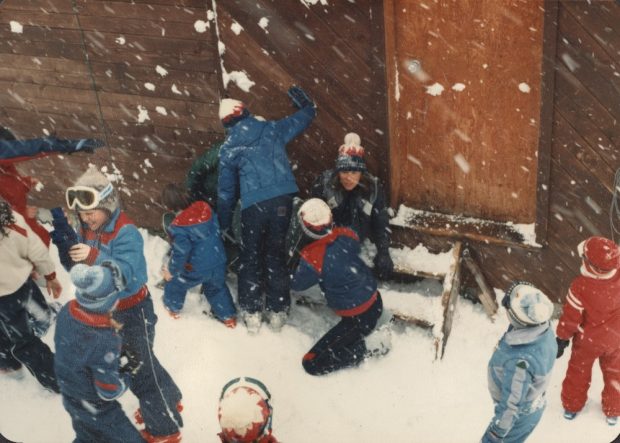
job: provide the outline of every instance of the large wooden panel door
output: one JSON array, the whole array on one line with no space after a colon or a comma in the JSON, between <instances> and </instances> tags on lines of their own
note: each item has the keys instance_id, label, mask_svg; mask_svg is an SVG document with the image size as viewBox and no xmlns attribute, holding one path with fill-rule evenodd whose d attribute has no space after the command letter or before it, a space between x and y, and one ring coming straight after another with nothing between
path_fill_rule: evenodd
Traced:
<instances>
[{"instance_id":1,"label":"large wooden panel door","mask_svg":"<svg viewBox=\"0 0 620 443\"><path fill-rule=\"evenodd\" d=\"M506 222L533 223L536 217L536 199L541 106L544 0L384 0L386 31L386 57L389 97L391 188L391 205L404 204L413 208L449 214L462 214L477 218Z\"/></svg>"}]
</instances>

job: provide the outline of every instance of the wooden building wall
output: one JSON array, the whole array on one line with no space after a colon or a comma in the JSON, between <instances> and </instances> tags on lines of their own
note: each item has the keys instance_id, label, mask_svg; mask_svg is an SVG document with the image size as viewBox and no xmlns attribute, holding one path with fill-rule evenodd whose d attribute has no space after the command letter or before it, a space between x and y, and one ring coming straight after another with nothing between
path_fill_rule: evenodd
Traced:
<instances>
[{"instance_id":1,"label":"wooden building wall","mask_svg":"<svg viewBox=\"0 0 620 443\"><path fill-rule=\"evenodd\" d=\"M254 113L273 120L293 111L285 91L293 83L303 86L318 103L318 117L309 129L289 146L299 184L304 190L318 173L332 165L345 132L358 131L367 150L370 170L389 183L383 4L377 0L336 1L327 5L273 0L231 0L221 1L197 0L6 0L0 7L0 124L13 129L21 137L40 136L46 130L64 137L105 136L110 146L93 156L74 156L23 163L22 170L40 177L45 187L34 195L36 202L48 206L62 202L62 190L82 172L88 162L107 166L110 174L117 170L123 178L123 197L127 211L145 227L159 226L158 194L164 182L181 179L192 158L224 134L217 117L218 98L226 94L245 101ZM560 300L580 264L574 253L577 242L592 234L610 235L609 216L614 171L620 166L618 157L620 104L620 5L611 0L584 2L563 0L544 3L558 11L553 55L542 62L547 68L555 71L542 112L552 113L548 202L539 202L539 211L544 211L546 243L541 250L472 243L492 286L504 289L513 278L529 279ZM221 71L234 77L242 72L255 84L246 90L232 80L223 87ZM11 32L11 20L23 24L23 33ZM149 120L139 121L139 106L148 112ZM168 75L157 74L157 66L164 67Z\"/></svg>"},{"instance_id":2,"label":"wooden building wall","mask_svg":"<svg viewBox=\"0 0 620 443\"><path fill-rule=\"evenodd\" d=\"M610 211L614 188L614 174L620 166L620 4L614 1L580 2L560 0L558 6L556 51L552 66L555 71L552 104L553 120L550 165L549 204L546 223L546 241L543 249L503 248L479 243L474 246L493 287L504 288L515 278L527 279L539 285L556 300L564 299L570 282L577 275L580 264L576 251L577 243L592 235L611 236Z\"/></svg>"}]
</instances>

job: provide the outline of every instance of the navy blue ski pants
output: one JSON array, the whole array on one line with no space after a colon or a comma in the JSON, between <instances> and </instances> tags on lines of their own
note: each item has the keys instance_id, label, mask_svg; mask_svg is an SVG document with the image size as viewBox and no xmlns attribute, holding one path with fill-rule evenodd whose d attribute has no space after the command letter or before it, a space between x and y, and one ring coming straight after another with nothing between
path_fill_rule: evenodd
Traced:
<instances>
[{"instance_id":1,"label":"navy blue ski pants","mask_svg":"<svg viewBox=\"0 0 620 443\"><path fill-rule=\"evenodd\" d=\"M153 348L155 336L155 326L157 319L150 294L146 298L136 305L128 309L115 311L113 315L115 319L123 325L120 334L123 340L123 348L133 353L142 364L139 370L131 378L130 389L139 400L141 412L148 432L154 436L170 435L176 433L182 425L182 419L177 409L177 403L183 398L181 392L168 373L162 366L155 355Z\"/></svg>"},{"instance_id":2,"label":"navy blue ski pants","mask_svg":"<svg viewBox=\"0 0 620 443\"><path fill-rule=\"evenodd\" d=\"M374 329L383 311L382 299L379 293L376 301L363 313L355 316L344 317L331 329L304 355L302 364L307 373L314 375L324 375L337 370L359 365L365 357L367 349L364 340Z\"/></svg>"},{"instance_id":3,"label":"navy blue ski pants","mask_svg":"<svg viewBox=\"0 0 620 443\"><path fill-rule=\"evenodd\" d=\"M53 354L48 346L35 335L27 307L32 300L43 297L39 288L32 279L28 279L15 293L0 297L0 367L7 369L16 369L20 367L16 362L25 365L43 387L58 393L59 389L53 367Z\"/></svg>"},{"instance_id":4,"label":"navy blue ski pants","mask_svg":"<svg viewBox=\"0 0 620 443\"><path fill-rule=\"evenodd\" d=\"M238 285L238 299L240 310L251 313L260 312L264 309L270 311L277 312L288 311L290 304L290 284L286 260L286 238L292 210L292 195L283 195L253 205L241 211L241 234L240 263ZM264 304L262 297L263 289L265 293L265 300Z\"/></svg>"},{"instance_id":5,"label":"navy blue ski pants","mask_svg":"<svg viewBox=\"0 0 620 443\"><path fill-rule=\"evenodd\" d=\"M123 411L119 402L115 400L111 401L97 401L77 399L63 395L63 405L71 417L72 424L76 437L72 443L140 443L144 441L140 434L130 421Z\"/></svg>"}]
</instances>

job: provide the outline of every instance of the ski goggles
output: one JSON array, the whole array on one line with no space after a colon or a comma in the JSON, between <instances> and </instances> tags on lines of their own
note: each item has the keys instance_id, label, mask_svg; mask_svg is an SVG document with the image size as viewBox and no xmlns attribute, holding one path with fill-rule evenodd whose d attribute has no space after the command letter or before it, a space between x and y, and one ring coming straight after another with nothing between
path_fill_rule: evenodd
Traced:
<instances>
[{"instance_id":1,"label":"ski goggles","mask_svg":"<svg viewBox=\"0 0 620 443\"><path fill-rule=\"evenodd\" d=\"M113 191L113 187L111 183L109 183L100 191L94 188L87 186L73 186L66 189L66 200L67 204L70 209L76 209L76 206L79 206L78 210L91 210L97 208L102 200L111 195Z\"/></svg>"}]
</instances>

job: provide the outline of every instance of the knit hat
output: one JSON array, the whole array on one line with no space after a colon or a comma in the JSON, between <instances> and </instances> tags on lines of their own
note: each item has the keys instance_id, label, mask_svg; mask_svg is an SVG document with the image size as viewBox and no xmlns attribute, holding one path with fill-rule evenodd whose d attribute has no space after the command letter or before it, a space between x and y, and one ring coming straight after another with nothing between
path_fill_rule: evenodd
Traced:
<instances>
[{"instance_id":1,"label":"knit hat","mask_svg":"<svg viewBox=\"0 0 620 443\"><path fill-rule=\"evenodd\" d=\"M256 379L248 377L240 377L230 381L224 386L220 398L218 414L223 437L228 441L241 442L253 442L264 436L271 435L271 425L272 409L270 403L270 394L264 384Z\"/></svg>"},{"instance_id":2,"label":"knit hat","mask_svg":"<svg viewBox=\"0 0 620 443\"><path fill-rule=\"evenodd\" d=\"M105 261L100 265L90 266L83 264L77 264L72 267L70 273L70 277L73 283L76 287L76 298L78 302L83 308L93 312L100 313L110 312L119 298L119 293L123 288L121 273L117 265L111 261Z\"/></svg>"},{"instance_id":3,"label":"knit hat","mask_svg":"<svg viewBox=\"0 0 620 443\"><path fill-rule=\"evenodd\" d=\"M507 310L511 324L516 327L523 327L536 326L544 323L550 320L554 310L553 304L546 295L529 282L517 281L507 290L502 302L502 304Z\"/></svg>"},{"instance_id":4,"label":"knit hat","mask_svg":"<svg viewBox=\"0 0 620 443\"><path fill-rule=\"evenodd\" d=\"M592 271L604 274L620 268L620 249L616 243L609 239L599 236L595 236L587 239L578 245L578 251L585 264L589 265Z\"/></svg>"},{"instance_id":5,"label":"knit hat","mask_svg":"<svg viewBox=\"0 0 620 443\"><path fill-rule=\"evenodd\" d=\"M101 192L108 186L112 186L110 182L96 167L91 166L83 175L79 177L73 186L86 186L97 190ZM111 193L101 199L99 203L95 209L101 209L109 211L110 214L114 213L120 206L120 199L117 190L113 187Z\"/></svg>"},{"instance_id":6,"label":"knit hat","mask_svg":"<svg viewBox=\"0 0 620 443\"><path fill-rule=\"evenodd\" d=\"M338 153L338 157L336 161L336 171L359 171L364 172L367 170L365 161L364 159L365 151L361 144L361 140L358 134L354 133L347 133L344 139L344 144L340 146Z\"/></svg>"},{"instance_id":7,"label":"knit hat","mask_svg":"<svg viewBox=\"0 0 620 443\"><path fill-rule=\"evenodd\" d=\"M298 211L298 216L302 229L306 235L314 239L319 239L327 235L332 226L332 212L326 202L318 198L312 198L304 202Z\"/></svg>"},{"instance_id":8,"label":"knit hat","mask_svg":"<svg viewBox=\"0 0 620 443\"><path fill-rule=\"evenodd\" d=\"M228 98L226 98L221 101L219 109L219 117L225 127L233 127L236 123L249 115L249 112L245 106L241 101Z\"/></svg>"}]
</instances>

